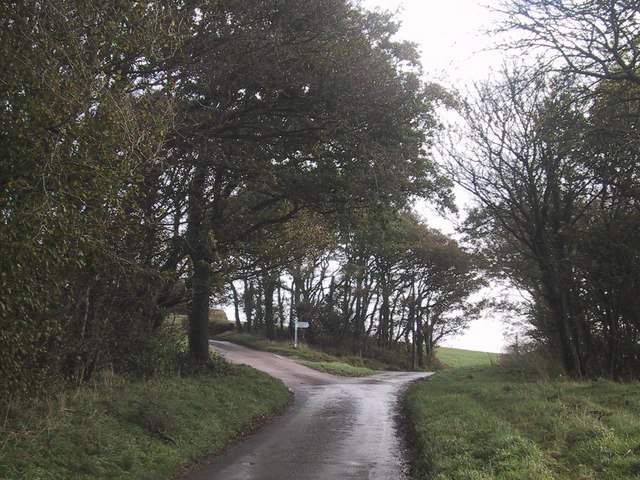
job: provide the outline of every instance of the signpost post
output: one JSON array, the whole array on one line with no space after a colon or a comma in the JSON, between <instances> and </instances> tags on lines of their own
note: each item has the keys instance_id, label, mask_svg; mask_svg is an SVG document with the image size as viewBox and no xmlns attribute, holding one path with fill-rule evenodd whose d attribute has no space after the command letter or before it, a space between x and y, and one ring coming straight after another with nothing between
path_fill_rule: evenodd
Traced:
<instances>
[{"instance_id":1,"label":"signpost post","mask_svg":"<svg viewBox=\"0 0 640 480\"><path fill-rule=\"evenodd\" d=\"M300 322L296 319L295 318L294 329L294 348L298 348L298 329L302 329L310 327L308 322Z\"/></svg>"}]
</instances>

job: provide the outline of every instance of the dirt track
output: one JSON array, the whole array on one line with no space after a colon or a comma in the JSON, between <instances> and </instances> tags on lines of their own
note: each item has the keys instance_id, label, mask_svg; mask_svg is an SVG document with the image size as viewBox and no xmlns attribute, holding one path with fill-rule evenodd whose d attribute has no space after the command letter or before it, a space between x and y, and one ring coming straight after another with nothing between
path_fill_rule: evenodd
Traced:
<instances>
[{"instance_id":1,"label":"dirt track","mask_svg":"<svg viewBox=\"0 0 640 480\"><path fill-rule=\"evenodd\" d=\"M322 480L365 479L393 480L407 478L407 460L395 419L397 398L400 391L410 383L429 374L388 372L366 378L350 379L330 375L315 371L286 358L263 352L258 352L225 342L211 341L211 346L233 362L247 364L281 379L295 394L294 402L284 415L238 445L212 460L207 466L187 476L188 480L249 480Z\"/></svg>"}]
</instances>

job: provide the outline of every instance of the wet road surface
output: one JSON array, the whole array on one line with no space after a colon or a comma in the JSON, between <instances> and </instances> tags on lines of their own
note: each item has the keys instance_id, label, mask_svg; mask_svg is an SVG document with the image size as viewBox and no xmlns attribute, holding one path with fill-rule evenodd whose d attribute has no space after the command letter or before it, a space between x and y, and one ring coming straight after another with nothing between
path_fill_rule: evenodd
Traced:
<instances>
[{"instance_id":1,"label":"wet road surface","mask_svg":"<svg viewBox=\"0 0 640 480\"><path fill-rule=\"evenodd\" d=\"M352 479L399 480L407 478L408 468L403 442L396 425L396 404L399 393L410 383L429 374L422 373L387 372L370 377L353 379L333 376L312 370L289 359L268 353L255 351L225 342L211 341L211 346L233 362L247 364L281 379L295 394L294 402L284 415L238 445L211 460L209 464L188 476L188 480L333 480Z\"/></svg>"}]
</instances>

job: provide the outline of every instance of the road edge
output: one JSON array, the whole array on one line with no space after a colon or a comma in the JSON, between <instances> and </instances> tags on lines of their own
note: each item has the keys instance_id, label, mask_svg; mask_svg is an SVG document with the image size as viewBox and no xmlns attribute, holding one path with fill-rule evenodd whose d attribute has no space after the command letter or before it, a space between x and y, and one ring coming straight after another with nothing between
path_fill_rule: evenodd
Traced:
<instances>
[{"instance_id":1,"label":"road edge","mask_svg":"<svg viewBox=\"0 0 640 480\"><path fill-rule=\"evenodd\" d=\"M197 456L190 459L178 470L169 476L166 480L190 480L195 472L202 470L212 463L218 458L259 431L263 428L281 418L290 409L294 402L295 398L295 392L290 388L285 386L289 392L289 399L287 403L274 409L270 412L266 414L259 414L255 416L245 425L239 429L229 441L215 450ZM258 371L258 370L245 364L245 367ZM284 384L285 383L276 378L278 380Z\"/></svg>"},{"instance_id":2,"label":"road edge","mask_svg":"<svg viewBox=\"0 0 640 480\"><path fill-rule=\"evenodd\" d=\"M416 379L404 385L398 396L394 406L395 420L401 442L401 447L403 451L406 465L404 465L405 473L408 479L414 478L417 454L417 437L416 426L411 420L410 411L406 399L407 391L419 383L427 381L431 378L433 374L424 377Z\"/></svg>"}]
</instances>

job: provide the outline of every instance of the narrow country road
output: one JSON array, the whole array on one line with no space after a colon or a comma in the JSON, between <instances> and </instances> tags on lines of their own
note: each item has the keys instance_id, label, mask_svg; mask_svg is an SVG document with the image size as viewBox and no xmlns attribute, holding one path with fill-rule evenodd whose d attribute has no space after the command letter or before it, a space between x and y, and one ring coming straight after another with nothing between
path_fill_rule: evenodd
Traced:
<instances>
[{"instance_id":1,"label":"narrow country road","mask_svg":"<svg viewBox=\"0 0 640 480\"><path fill-rule=\"evenodd\" d=\"M268 353L255 351L226 342L210 341L211 346L233 362L247 364L280 379L294 392L295 398L293 404L284 415L235 447L216 457L202 469L189 474L188 480L341 480L345 479L398 480L407 478L408 466L402 439L396 424L396 404L399 392L411 382L429 375L424 373L410 373L388 372L365 378L356 379L337 377L312 370L289 359Z\"/></svg>"}]
</instances>

